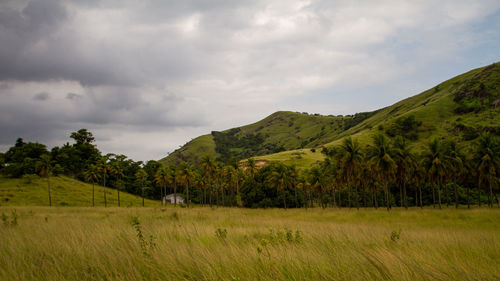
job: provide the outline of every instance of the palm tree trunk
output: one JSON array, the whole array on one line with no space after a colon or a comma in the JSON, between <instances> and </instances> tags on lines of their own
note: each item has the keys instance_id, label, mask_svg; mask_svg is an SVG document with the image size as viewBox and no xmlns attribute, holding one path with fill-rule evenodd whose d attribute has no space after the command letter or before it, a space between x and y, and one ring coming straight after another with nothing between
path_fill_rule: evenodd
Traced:
<instances>
[{"instance_id":1,"label":"palm tree trunk","mask_svg":"<svg viewBox=\"0 0 500 281\"><path fill-rule=\"evenodd\" d=\"M142 192L141 191L142 199L142 205L144 208L144 187L142 184L141 188Z\"/></svg>"},{"instance_id":2,"label":"palm tree trunk","mask_svg":"<svg viewBox=\"0 0 500 281\"><path fill-rule=\"evenodd\" d=\"M105 207L107 207L106 192L106 178L105 173L103 178L104 182L104 186L103 184L104 194L104 199Z\"/></svg>"},{"instance_id":3,"label":"palm tree trunk","mask_svg":"<svg viewBox=\"0 0 500 281\"><path fill-rule=\"evenodd\" d=\"M176 207L177 200L176 189L176 184L174 181L174 207Z\"/></svg>"},{"instance_id":4,"label":"palm tree trunk","mask_svg":"<svg viewBox=\"0 0 500 281\"><path fill-rule=\"evenodd\" d=\"M469 210L470 208L470 187L467 183L467 204Z\"/></svg>"},{"instance_id":5,"label":"palm tree trunk","mask_svg":"<svg viewBox=\"0 0 500 281\"><path fill-rule=\"evenodd\" d=\"M492 183L492 179L490 175L489 182L489 192L490 190L489 199L489 207L492 208L493 206L493 194Z\"/></svg>"},{"instance_id":6,"label":"palm tree trunk","mask_svg":"<svg viewBox=\"0 0 500 281\"><path fill-rule=\"evenodd\" d=\"M186 180L186 200L187 208L189 208L189 184Z\"/></svg>"},{"instance_id":7,"label":"palm tree trunk","mask_svg":"<svg viewBox=\"0 0 500 281\"><path fill-rule=\"evenodd\" d=\"M391 210L390 209L390 201L388 188L388 184L386 182L385 186L384 190L385 190L386 201L387 211Z\"/></svg>"},{"instance_id":8,"label":"palm tree trunk","mask_svg":"<svg viewBox=\"0 0 500 281\"><path fill-rule=\"evenodd\" d=\"M438 189L437 194L438 192L438 197L439 209L442 209L441 202L441 182L439 181L438 185Z\"/></svg>"},{"instance_id":9,"label":"palm tree trunk","mask_svg":"<svg viewBox=\"0 0 500 281\"><path fill-rule=\"evenodd\" d=\"M163 199L164 195L163 197L163 184L160 188L160 191L161 195L160 193L161 198L160 196L161 200L161 206L165 205L164 204Z\"/></svg>"},{"instance_id":10,"label":"palm tree trunk","mask_svg":"<svg viewBox=\"0 0 500 281\"><path fill-rule=\"evenodd\" d=\"M415 188L415 207L418 207L418 199L417 188Z\"/></svg>"},{"instance_id":11,"label":"palm tree trunk","mask_svg":"<svg viewBox=\"0 0 500 281\"><path fill-rule=\"evenodd\" d=\"M295 208L298 208L298 201L297 192L297 188L295 184L294 186L294 190L295 204Z\"/></svg>"},{"instance_id":12,"label":"palm tree trunk","mask_svg":"<svg viewBox=\"0 0 500 281\"><path fill-rule=\"evenodd\" d=\"M286 195L284 191L283 193L283 197L284 209L286 210L287 209L286 202Z\"/></svg>"},{"instance_id":13,"label":"palm tree trunk","mask_svg":"<svg viewBox=\"0 0 500 281\"><path fill-rule=\"evenodd\" d=\"M407 196L406 187L406 181L403 181L403 196L404 204L406 211L408 208Z\"/></svg>"},{"instance_id":14,"label":"palm tree trunk","mask_svg":"<svg viewBox=\"0 0 500 281\"><path fill-rule=\"evenodd\" d=\"M333 201L334 207L337 207L336 197L335 192L335 187L333 187L332 190L333 195L332 198L333 196Z\"/></svg>"},{"instance_id":15,"label":"palm tree trunk","mask_svg":"<svg viewBox=\"0 0 500 281\"><path fill-rule=\"evenodd\" d=\"M433 202L433 208L437 207L435 205L435 188L434 184L432 184L432 188Z\"/></svg>"},{"instance_id":16,"label":"palm tree trunk","mask_svg":"<svg viewBox=\"0 0 500 281\"><path fill-rule=\"evenodd\" d=\"M47 172L47 179L48 187L49 203L49 207L51 207L51 197L50 182L50 177Z\"/></svg>"},{"instance_id":17,"label":"palm tree trunk","mask_svg":"<svg viewBox=\"0 0 500 281\"><path fill-rule=\"evenodd\" d=\"M399 184L400 198L400 207L403 207L403 192L401 183Z\"/></svg>"},{"instance_id":18,"label":"palm tree trunk","mask_svg":"<svg viewBox=\"0 0 500 281\"><path fill-rule=\"evenodd\" d=\"M209 204L212 209L213 203L212 196L213 192L213 188L211 184L210 185L209 200Z\"/></svg>"},{"instance_id":19,"label":"palm tree trunk","mask_svg":"<svg viewBox=\"0 0 500 281\"><path fill-rule=\"evenodd\" d=\"M118 204L118 207L120 207L120 191L117 187Z\"/></svg>"},{"instance_id":20,"label":"palm tree trunk","mask_svg":"<svg viewBox=\"0 0 500 281\"><path fill-rule=\"evenodd\" d=\"M481 181L479 178L478 187L478 204L480 208L481 206L481 189L480 187Z\"/></svg>"},{"instance_id":21,"label":"palm tree trunk","mask_svg":"<svg viewBox=\"0 0 500 281\"><path fill-rule=\"evenodd\" d=\"M359 200L358 189L356 185L355 189L356 195L356 205L358 211L359 209Z\"/></svg>"},{"instance_id":22,"label":"palm tree trunk","mask_svg":"<svg viewBox=\"0 0 500 281\"><path fill-rule=\"evenodd\" d=\"M454 188L455 200L455 204L457 210L458 208L459 203L458 198L458 194L457 190L456 177L454 179Z\"/></svg>"},{"instance_id":23,"label":"palm tree trunk","mask_svg":"<svg viewBox=\"0 0 500 281\"><path fill-rule=\"evenodd\" d=\"M306 204L304 204L307 211L308 207L308 202L306 192L304 189L303 192L304 201L305 201L304 203Z\"/></svg>"},{"instance_id":24,"label":"palm tree trunk","mask_svg":"<svg viewBox=\"0 0 500 281\"><path fill-rule=\"evenodd\" d=\"M421 186L420 184L418 188L419 190L420 208L423 209L423 205L422 194Z\"/></svg>"}]
</instances>

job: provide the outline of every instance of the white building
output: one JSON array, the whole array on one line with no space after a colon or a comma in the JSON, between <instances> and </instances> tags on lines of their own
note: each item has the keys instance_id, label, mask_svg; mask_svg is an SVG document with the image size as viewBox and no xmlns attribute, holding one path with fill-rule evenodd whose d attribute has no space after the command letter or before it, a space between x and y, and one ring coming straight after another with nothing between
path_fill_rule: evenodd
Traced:
<instances>
[{"instance_id":1,"label":"white building","mask_svg":"<svg viewBox=\"0 0 500 281\"><path fill-rule=\"evenodd\" d=\"M168 202L172 204L176 203L175 202L174 194L170 194L165 196L164 195L163 202L164 204ZM176 198L177 204L184 203L185 201L184 197L183 197L178 194L177 193Z\"/></svg>"}]
</instances>

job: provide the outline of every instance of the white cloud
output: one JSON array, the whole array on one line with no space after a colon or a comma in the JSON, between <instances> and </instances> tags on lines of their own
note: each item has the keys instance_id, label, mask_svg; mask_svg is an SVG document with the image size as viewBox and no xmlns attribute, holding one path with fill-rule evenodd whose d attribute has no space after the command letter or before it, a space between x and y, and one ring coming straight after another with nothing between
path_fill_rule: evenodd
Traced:
<instances>
[{"instance_id":1,"label":"white cloud","mask_svg":"<svg viewBox=\"0 0 500 281\"><path fill-rule=\"evenodd\" d=\"M11 133L1 140L2 145L23 134L33 137L46 130L45 140L52 145L59 145L68 139L65 132L85 127L94 131L104 150L127 154L139 159L159 158L195 136L255 121L276 110L286 109L337 114L376 108L410 95L416 85L428 78L429 69L441 69L450 62L461 62L461 68L471 68L466 51L491 42L484 38L498 38L499 31L477 27L488 17L497 13L500 5L497 1L365 1L224 1L207 3L200 1L184 1L176 3L148 1L83 1L16 2L0 3L0 41L7 42L0 50L0 107L8 111L0 113L0 128ZM17 120L15 129L8 124L11 119ZM322 92L321 101L315 100L318 92ZM43 24L29 25L36 20ZM492 56L494 49L484 56ZM422 84L422 91L429 84Z\"/></svg>"}]
</instances>

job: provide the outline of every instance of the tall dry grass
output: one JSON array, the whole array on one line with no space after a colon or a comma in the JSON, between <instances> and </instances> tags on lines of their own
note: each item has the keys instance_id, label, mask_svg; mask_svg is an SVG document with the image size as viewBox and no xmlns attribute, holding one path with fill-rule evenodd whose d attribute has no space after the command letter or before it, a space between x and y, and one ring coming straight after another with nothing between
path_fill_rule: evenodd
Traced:
<instances>
[{"instance_id":1,"label":"tall dry grass","mask_svg":"<svg viewBox=\"0 0 500 281\"><path fill-rule=\"evenodd\" d=\"M80 208L2 207L0 213L5 215L0 227L0 280L366 280L370 279L399 280L500 280L500 209L452 210L395 210L389 213L382 210L257 210L222 208L167 209L153 208ZM17 215L17 224L12 222L14 208Z\"/></svg>"}]
</instances>

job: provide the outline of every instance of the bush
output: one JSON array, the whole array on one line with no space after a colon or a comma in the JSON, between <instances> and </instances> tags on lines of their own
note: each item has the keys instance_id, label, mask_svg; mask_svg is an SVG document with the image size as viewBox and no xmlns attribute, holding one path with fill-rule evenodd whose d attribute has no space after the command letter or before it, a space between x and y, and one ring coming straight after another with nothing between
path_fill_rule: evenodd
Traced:
<instances>
[{"instance_id":1,"label":"bush","mask_svg":"<svg viewBox=\"0 0 500 281\"><path fill-rule=\"evenodd\" d=\"M35 174L26 174L22 176L22 180L24 184L30 184L39 179L39 176Z\"/></svg>"}]
</instances>

